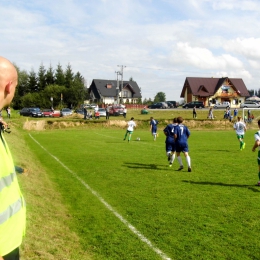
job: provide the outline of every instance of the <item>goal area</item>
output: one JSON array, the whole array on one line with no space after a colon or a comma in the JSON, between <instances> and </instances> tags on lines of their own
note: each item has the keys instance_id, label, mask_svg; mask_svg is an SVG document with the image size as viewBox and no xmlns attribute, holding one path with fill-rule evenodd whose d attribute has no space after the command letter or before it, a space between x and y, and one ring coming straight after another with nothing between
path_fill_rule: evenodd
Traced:
<instances>
[{"instance_id":1,"label":"goal area","mask_svg":"<svg viewBox=\"0 0 260 260\"><path fill-rule=\"evenodd\" d=\"M242 119L246 122L250 123L254 121L255 122L257 122L260 118L260 108L243 108L242 111L243 111L242 114ZM250 118L248 118L248 109L250 112Z\"/></svg>"}]
</instances>

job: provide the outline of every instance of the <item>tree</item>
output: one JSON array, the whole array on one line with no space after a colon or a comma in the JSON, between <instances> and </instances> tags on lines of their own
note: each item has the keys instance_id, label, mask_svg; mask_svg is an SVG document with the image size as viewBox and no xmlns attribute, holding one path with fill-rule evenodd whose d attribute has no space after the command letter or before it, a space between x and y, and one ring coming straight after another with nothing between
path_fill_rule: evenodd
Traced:
<instances>
[{"instance_id":1,"label":"tree","mask_svg":"<svg viewBox=\"0 0 260 260\"><path fill-rule=\"evenodd\" d=\"M36 74L33 69L32 69L29 74L28 83L28 89L30 93L36 92L38 89L37 83L37 79Z\"/></svg>"},{"instance_id":2,"label":"tree","mask_svg":"<svg viewBox=\"0 0 260 260\"><path fill-rule=\"evenodd\" d=\"M164 92L158 92L155 97L154 99L154 103L162 102L166 101L166 96Z\"/></svg>"},{"instance_id":3,"label":"tree","mask_svg":"<svg viewBox=\"0 0 260 260\"><path fill-rule=\"evenodd\" d=\"M62 67L59 63L57 66L55 77L55 84L62 86L65 86L65 78Z\"/></svg>"},{"instance_id":4,"label":"tree","mask_svg":"<svg viewBox=\"0 0 260 260\"><path fill-rule=\"evenodd\" d=\"M248 90L250 96L253 96L255 92L253 89L252 90Z\"/></svg>"},{"instance_id":5,"label":"tree","mask_svg":"<svg viewBox=\"0 0 260 260\"><path fill-rule=\"evenodd\" d=\"M70 88L72 85L74 77L73 74L72 69L70 64L68 64L66 69L65 73L64 77L65 75L65 86L68 88Z\"/></svg>"},{"instance_id":6,"label":"tree","mask_svg":"<svg viewBox=\"0 0 260 260\"><path fill-rule=\"evenodd\" d=\"M54 84L55 80L54 76L54 72L52 67L51 64L47 72L46 73L46 85L50 85Z\"/></svg>"},{"instance_id":7,"label":"tree","mask_svg":"<svg viewBox=\"0 0 260 260\"><path fill-rule=\"evenodd\" d=\"M46 86L46 71L43 65L44 64L41 64L38 72L37 85L37 90L40 91L44 90Z\"/></svg>"}]
</instances>

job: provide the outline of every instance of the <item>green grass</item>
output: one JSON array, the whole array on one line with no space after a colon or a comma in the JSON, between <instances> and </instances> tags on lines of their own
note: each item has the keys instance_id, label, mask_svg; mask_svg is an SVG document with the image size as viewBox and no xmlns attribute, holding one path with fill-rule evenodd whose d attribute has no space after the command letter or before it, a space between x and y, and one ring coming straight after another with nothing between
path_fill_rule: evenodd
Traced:
<instances>
[{"instance_id":1,"label":"green grass","mask_svg":"<svg viewBox=\"0 0 260 260\"><path fill-rule=\"evenodd\" d=\"M246 138L247 148L241 152L234 131L193 131L189 141L192 170L189 174L183 157L185 168L182 172L176 171L179 163L175 160L173 167L169 168L165 153L165 139L162 132L155 143L148 130L138 129L134 132L132 143L123 142L124 129L95 129L68 129L29 133L45 149L43 149L25 132L20 133L21 142L29 146L28 154L21 156L21 149L13 150L16 161L32 168L28 176L19 176L27 203L29 219L27 237L23 246L23 259L162 259L110 211L100 201L84 184L88 185L118 213L131 224L145 237L151 241L153 249L157 248L172 259L260 259L258 234L259 202L260 188L254 186L257 181L256 153L251 152L254 130L247 131ZM18 143L11 143L12 148L17 147ZM28 157L32 159L26 161L21 160ZM142 141L136 141L136 137L140 137ZM10 134L8 138L12 142Z\"/></svg>"}]
</instances>

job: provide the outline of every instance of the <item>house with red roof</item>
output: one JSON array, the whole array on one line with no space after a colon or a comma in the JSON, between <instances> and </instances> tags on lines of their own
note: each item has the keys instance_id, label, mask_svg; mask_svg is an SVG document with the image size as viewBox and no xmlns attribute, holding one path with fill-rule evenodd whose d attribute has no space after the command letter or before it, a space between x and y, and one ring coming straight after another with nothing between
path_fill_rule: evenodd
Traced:
<instances>
[{"instance_id":1,"label":"house with red roof","mask_svg":"<svg viewBox=\"0 0 260 260\"><path fill-rule=\"evenodd\" d=\"M182 91L180 97L184 98L186 103L193 101L202 101L206 107L217 103L228 102L231 104L231 107L239 107L239 105L245 101L246 97L250 96L248 91L242 79L240 78L230 78L226 77L218 78L213 78L191 77L187 77L185 80Z\"/></svg>"}]
</instances>

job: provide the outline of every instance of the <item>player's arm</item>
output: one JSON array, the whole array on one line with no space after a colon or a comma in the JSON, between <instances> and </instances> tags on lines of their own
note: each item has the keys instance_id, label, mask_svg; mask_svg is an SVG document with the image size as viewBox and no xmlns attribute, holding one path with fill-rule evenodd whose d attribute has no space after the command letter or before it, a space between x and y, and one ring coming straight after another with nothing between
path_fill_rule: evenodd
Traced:
<instances>
[{"instance_id":1,"label":"player's arm","mask_svg":"<svg viewBox=\"0 0 260 260\"><path fill-rule=\"evenodd\" d=\"M255 150L260 144L260 140L256 140L254 145L252 149L253 152L255 152Z\"/></svg>"}]
</instances>

